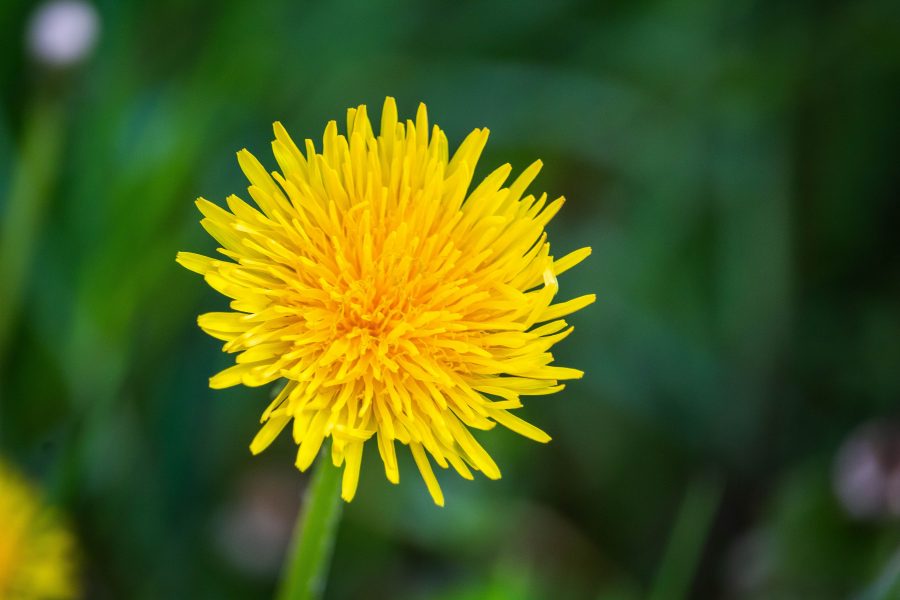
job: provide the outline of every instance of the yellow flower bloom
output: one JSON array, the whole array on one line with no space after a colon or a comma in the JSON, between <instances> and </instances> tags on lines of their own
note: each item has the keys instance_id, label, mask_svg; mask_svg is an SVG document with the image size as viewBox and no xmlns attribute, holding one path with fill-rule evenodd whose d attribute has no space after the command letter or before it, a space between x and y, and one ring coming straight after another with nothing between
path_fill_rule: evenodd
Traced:
<instances>
[{"instance_id":1,"label":"yellow flower bloom","mask_svg":"<svg viewBox=\"0 0 900 600\"><path fill-rule=\"evenodd\" d=\"M536 161L509 185L510 165L501 166L469 192L474 170L489 131L476 128L450 158L446 136L436 125L430 132L425 106L420 104L415 121L399 122L394 99L385 100L379 136L375 136L364 105L348 111L346 137L332 120L326 127L321 154L308 139L302 152L278 122L272 147L281 171L269 173L246 149L238 153L238 161L250 183L248 191L260 210L231 195L227 211L201 198L197 202L205 229L223 246L224 261L182 251L177 262L203 276L210 286L232 299L232 311L200 315L199 326L210 335L225 341L224 352L237 353L236 364L211 378L210 387L259 386L284 377L286 384L262 416L263 426L249 448L261 453L291 421L300 471L309 468L326 437L332 437L332 461L343 466L342 498L352 500L357 486L364 443L374 436L389 481L400 480L394 441L407 445L436 504L444 504L429 458L471 480L471 467L492 479L501 477L497 465L470 432L470 428L488 430L498 423L538 442L548 442L550 436L510 412L522 406L521 396L549 394L562 390L561 380L579 378L583 372L553 365L549 349L573 330L560 318L595 301L593 294L553 304L558 289L557 276L590 255L588 247L554 260L544 228L565 201L523 194L542 166Z\"/></svg>"},{"instance_id":2,"label":"yellow flower bloom","mask_svg":"<svg viewBox=\"0 0 900 600\"><path fill-rule=\"evenodd\" d=\"M53 512L41 504L38 494L14 471L0 460L0 598L7 600L60 600L77 597L74 572L74 543L69 533L60 523Z\"/></svg>"}]
</instances>

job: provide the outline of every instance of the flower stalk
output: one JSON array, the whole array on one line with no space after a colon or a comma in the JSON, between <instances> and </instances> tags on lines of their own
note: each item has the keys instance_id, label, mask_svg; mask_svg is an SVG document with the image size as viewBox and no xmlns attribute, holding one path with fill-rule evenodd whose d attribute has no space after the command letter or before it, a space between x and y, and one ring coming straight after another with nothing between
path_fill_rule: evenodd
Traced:
<instances>
[{"instance_id":1,"label":"flower stalk","mask_svg":"<svg viewBox=\"0 0 900 600\"><path fill-rule=\"evenodd\" d=\"M340 497L341 471L332 464L328 457L322 457L314 473L303 505L300 509L281 579L277 600L317 600L323 595L339 522L343 507Z\"/></svg>"}]
</instances>

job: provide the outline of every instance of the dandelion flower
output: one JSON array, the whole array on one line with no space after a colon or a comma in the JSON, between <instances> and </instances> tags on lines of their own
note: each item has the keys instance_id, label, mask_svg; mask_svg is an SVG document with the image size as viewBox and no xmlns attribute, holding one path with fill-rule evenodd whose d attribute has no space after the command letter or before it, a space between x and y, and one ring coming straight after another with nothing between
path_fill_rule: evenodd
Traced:
<instances>
[{"instance_id":1,"label":"dandelion flower","mask_svg":"<svg viewBox=\"0 0 900 600\"><path fill-rule=\"evenodd\" d=\"M248 190L258 209L234 195L227 198L228 211L202 198L197 201L204 227L221 245L221 260L182 251L176 259L185 267L202 275L210 286L230 298L232 311L207 313L197 319L204 332L225 342L223 351L236 354L236 363L210 379L210 387L260 386L283 378L287 382L261 416L262 427L249 447L254 454L263 451L289 423L298 448L296 467L307 470L329 436L334 466L343 466L342 497L349 502L356 492L364 444L374 438L389 481L400 481L395 443L407 446L436 504L445 502L431 462L471 479L473 469L492 479L500 478L500 469L470 431L491 429L497 423L538 442L548 442L549 435L515 415L523 396L552 394L564 388L560 381L582 377L582 371L554 365L550 348L573 330L562 318L594 301L594 294L556 303L558 276L591 254L587 247L555 260L544 227L563 205L563 197L548 203L546 195L524 195L542 165L536 161L509 184L510 165L501 166L470 190L474 169L488 138L487 129L474 129L451 156L445 134L436 126L430 129L425 106L420 104L415 121L399 122L394 99L386 99L378 136L374 132L364 105L347 111L347 135L340 134L334 120L326 126L321 152L307 139L301 151L279 122L274 124L273 151L280 170L270 173L245 149L237 159L250 184Z\"/></svg>"},{"instance_id":2,"label":"dandelion flower","mask_svg":"<svg viewBox=\"0 0 900 600\"><path fill-rule=\"evenodd\" d=\"M61 600L76 597L76 590L74 572L74 543L69 533L60 523L54 513L42 504L38 494L16 473L0 460L0 598L22 600Z\"/></svg>"}]
</instances>

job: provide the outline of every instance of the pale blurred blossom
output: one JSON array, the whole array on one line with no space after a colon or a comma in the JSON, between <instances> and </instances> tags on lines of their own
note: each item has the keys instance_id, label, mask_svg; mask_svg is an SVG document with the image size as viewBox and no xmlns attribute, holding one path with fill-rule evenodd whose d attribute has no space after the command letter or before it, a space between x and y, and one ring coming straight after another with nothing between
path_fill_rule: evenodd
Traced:
<instances>
[{"instance_id":1,"label":"pale blurred blossom","mask_svg":"<svg viewBox=\"0 0 900 600\"><path fill-rule=\"evenodd\" d=\"M900 424L884 422L875 422L863 426L846 440L839 451L835 464L834 477L835 493L850 516L861 519L874 519L900 516Z\"/></svg>"},{"instance_id":2,"label":"pale blurred blossom","mask_svg":"<svg viewBox=\"0 0 900 600\"><path fill-rule=\"evenodd\" d=\"M771 531L760 529L754 529L745 533L734 542L728 551L726 559L726 583L731 592L731 597L737 598L754 597L762 597L766 586L771 579L776 565L774 558L774 551L775 541Z\"/></svg>"},{"instance_id":3,"label":"pale blurred blossom","mask_svg":"<svg viewBox=\"0 0 900 600\"><path fill-rule=\"evenodd\" d=\"M257 575L268 575L277 572L282 562L293 530L293 526L300 502L300 490L292 471L271 471L261 470L244 476L239 480L236 492L228 504L215 520L215 538L220 553L235 567L242 571Z\"/></svg>"},{"instance_id":4,"label":"pale blurred blossom","mask_svg":"<svg viewBox=\"0 0 900 600\"><path fill-rule=\"evenodd\" d=\"M97 12L91 4L78 0L55 0L39 5L32 15L28 25L27 36L27 46L30 53L36 61L54 67L67 67L78 63L85 59L93 48L97 38L100 24Z\"/></svg>"}]
</instances>

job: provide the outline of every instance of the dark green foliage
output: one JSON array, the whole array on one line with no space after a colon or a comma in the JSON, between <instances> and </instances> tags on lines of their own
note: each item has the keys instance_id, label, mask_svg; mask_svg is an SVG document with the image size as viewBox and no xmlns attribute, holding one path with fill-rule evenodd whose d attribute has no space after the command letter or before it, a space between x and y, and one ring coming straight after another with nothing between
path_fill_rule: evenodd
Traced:
<instances>
[{"instance_id":1,"label":"dark green foliage","mask_svg":"<svg viewBox=\"0 0 900 600\"><path fill-rule=\"evenodd\" d=\"M65 110L58 134L62 149L49 192L18 299L0 307L13 324L0 352L0 452L21 466L69 512L83 547L90 598L261 598L274 592L277 561L262 555L279 541L228 538L261 511L288 529L306 477L292 470L294 446L282 439L258 459L247 452L269 389L208 390L206 378L228 364L217 343L197 330L195 316L227 303L173 261L177 250L212 252L192 199L246 193L234 152L246 146L270 168L271 121L281 120L296 139L320 137L326 121L363 102L376 114L386 94L410 117L421 99L455 144L476 125L493 130L479 173L508 161L518 170L540 157L546 168L533 187L569 198L550 230L556 256L589 244L595 255L560 280L565 297L597 291L598 303L570 318L577 330L558 350L559 362L587 371L561 394L528 401L526 415L555 438L546 448L501 431L482 436L504 473L502 481L468 483L440 474L448 508L434 508L409 460L401 463L401 486L387 483L375 452L365 456L360 489L341 526L327 598L493 600L644 598L657 587L661 560L686 534L674 524L685 493L710 480L722 485L721 503L690 519L712 523L696 565L676 559L695 598L846 598L888 580L899 539L896 514L853 519L833 491L837 451L861 423L895 417L900 393L900 183L896 146L900 135L900 10L889 0L846 2L416 2L405 0L213 3L98 1L103 35L91 61L73 72L51 73L30 62L21 43L32 0L4 0L0 25L0 218L10 218L9 193L30 134L29 118L48 104Z\"/></svg>"}]
</instances>

